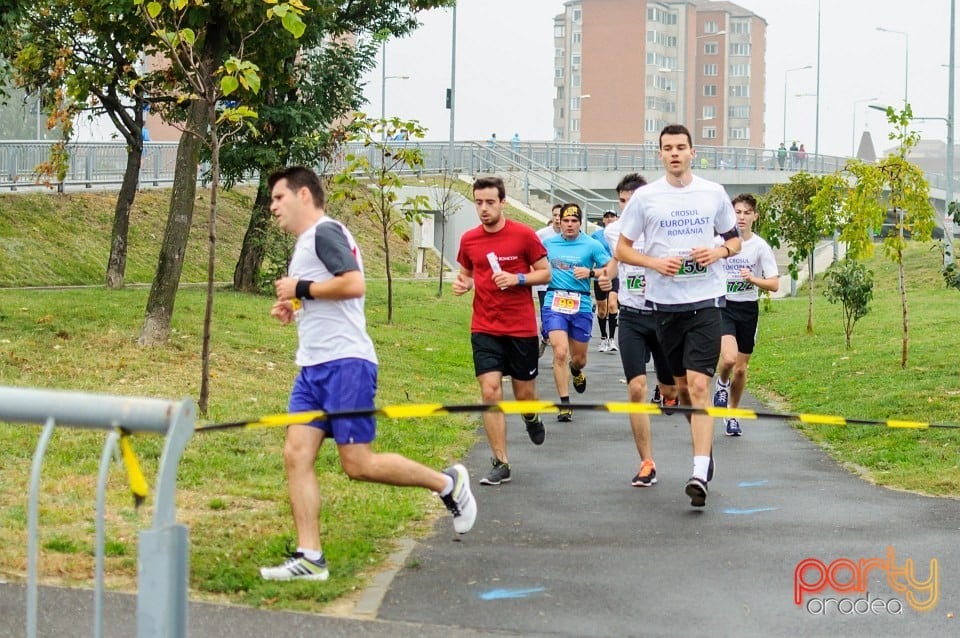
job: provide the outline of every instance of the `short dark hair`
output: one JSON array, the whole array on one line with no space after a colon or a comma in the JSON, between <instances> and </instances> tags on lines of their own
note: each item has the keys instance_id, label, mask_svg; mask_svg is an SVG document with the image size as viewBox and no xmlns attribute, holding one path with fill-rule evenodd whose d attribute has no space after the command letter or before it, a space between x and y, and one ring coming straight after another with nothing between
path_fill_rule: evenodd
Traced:
<instances>
[{"instance_id":1,"label":"short dark hair","mask_svg":"<svg viewBox=\"0 0 960 638\"><path fill-rule=\"evenodd\" d=\"M325 196L320 178L313 170L302 166L290 166L273 172L269 176L267 182L268 188L271 192L277 183L281 180L286 180L288 189L295 193L302 188L307 188L311 194L316 207L323 208L325 204Z\"/></svg>"},{"instance_id":2,"label":"short dark hair","mask_svg":"<svg viewBox=\"0 0 960 638\"><path fill-rule=\"evenodd\" d=\"M748 205L756 212L757 206L757 202L755 196L749 193L741 193L734 197L731 201L732 204L735 205L742 202Z\"/></svg>"},{"instance_id":3,"label":"short dark hair","mask_svg":"<svg viewBox=\"0 0 960 638\"><path fill-rule=\"evenodd\" d=\"M616 190L618 194L622 192L632 192L647 184L647 182L644 177L637 173L631 173L624 176L616 186Z\"/></svg>"},{"instance_id":4,"label":"short dark hair","mask_svg":"<svg viewBox=\"0 0 960 638\"><path fill-rule=\"evenodd\" d=\"M494 176L476 178L472 189L474 193L478 190L489 188L497 188L500 202L506 199L506 191L504 183L501 178Z\"/></svg>"},{"instance_id":5,"label":"short dark hair","mask_svg":"<svg viewBox=\"0 0 960 638\"><path fill-rule=\"evenodd\" d=\"M693 147L692 138L690 132L684 125L678 124L670 124L663 128L660 134L659 146L662 148L662 137L665 135L686 135L690 147Z\"/></svg>"},{"instance_id":6,"label":"short dark hair","mask_svg":"<svg viewBox=\"0 0 960 638\"><path fill-rule=\"evenodd\" d=\"M551 213L559 209L562 209L563 205L562 203L555 203L552 207L551 209Z\"/></svg>"}]
</instances>

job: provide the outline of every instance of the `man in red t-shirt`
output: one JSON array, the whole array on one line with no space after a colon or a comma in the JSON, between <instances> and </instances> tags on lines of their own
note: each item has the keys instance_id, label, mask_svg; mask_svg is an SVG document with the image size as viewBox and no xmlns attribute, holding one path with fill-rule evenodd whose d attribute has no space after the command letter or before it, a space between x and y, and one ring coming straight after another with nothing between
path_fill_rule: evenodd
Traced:
<instances>
[{"instance_id":1,"label":"man in red t-shirt","mask_svg":"<svg viewBox=\"0 0 960 638\"><path fill-rule=\"evenodd\" d=\"M535 310L529 286L549 283L550 271L544 246L531 228L503 217L506 195L503 180L497 177L484 177L476 180L473 186L474 201L481 224L462 235L457 260L461 268L452 286L454 294L459 296L474 288L471 340L476 375L484 402L499 402L503 397L501 382L504 375L511 376L514 397L518 400L536 400L536 377L538 373L539 339ZM502 413L484 412L484 426L493 455L491 472L479 482L483 485L499 485L512 479L506 452L506 419ZM537 446L543 443L546 432L537 413L522 414L530 438Z\"/></svg>"}]
</instances>

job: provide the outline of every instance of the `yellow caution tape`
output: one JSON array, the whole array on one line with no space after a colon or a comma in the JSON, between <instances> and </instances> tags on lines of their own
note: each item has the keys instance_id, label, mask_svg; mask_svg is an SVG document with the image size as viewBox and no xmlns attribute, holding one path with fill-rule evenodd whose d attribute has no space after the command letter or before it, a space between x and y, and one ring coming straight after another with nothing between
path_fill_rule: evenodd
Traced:
<instances>
[{"instance_id":1,"label":"yellow caution tape","mask_svg":"<svg viewBox=\"0 0 960 638\"><path fill-rule=\"evenodd\" d=\"M892 419L871 419L847 418L837 415L809 414L804 413L798 414L736 408L695 408L688 406L675 406L664 409L653 403L614 402L594 403L573 403L565 404L539 401L503 401L489 404L443 405L438 403L418 404L399 404L375 408L332 412L316 411L269 415L241 421L212 424L195 428L199 432L237 428L274 427L309 423L314 421L348 417L370 416L388 418L419 418L464 413L499 412L505 414L523 414L547 412L555 412L562 408L599 411L621 414L641 414L659 416L667 413L706 414L715 418L759 419L764 418L791 420L798 420L802 423L824 425L880 425L892 428L910 428L914 429L937 428L960 429L960 424L950 423L932 423L912 420Z\"/></svg>"},{"instance_id":2,"label":"yellow caution tape","mask_svg":"<svg viewBox=\"0 0 960 638\"><path fill-rule=\"evenodd\" d=\"M148 494L148 487L138 461L129 440L129 433L121 428L120 431L119 447L127 472L129 485L133 495L135 508L138 508L145 500Z\"/></svg>"}]
</instances>

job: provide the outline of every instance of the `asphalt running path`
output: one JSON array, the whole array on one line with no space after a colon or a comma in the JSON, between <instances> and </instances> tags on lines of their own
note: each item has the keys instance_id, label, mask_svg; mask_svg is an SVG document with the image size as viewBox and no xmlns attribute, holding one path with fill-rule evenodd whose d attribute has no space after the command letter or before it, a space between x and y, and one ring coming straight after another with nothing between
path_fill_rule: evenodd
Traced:
<instances>
[{"instance_id":1,"label":"asphalt running path","mask_svg":"<svg viewBox=\"0 0 960 638\"><path fill-rule=\"evenodd\" d=\"M743 437L725 437L718 419L714 445L717 468L705 509L692 508L682 488L693 470L688 425L681 415L653 418L654 453L659 481L653 488L634 488L628 482L640 466L625 415L575 411L572 424L557 423L554 415L544 415L548 433L543 446L532 445L518 416L508 417L508 451L513 470L512 482L498 487L480 486L478 481L491 467L484 435L466 460L479 506L478 522L471 533L456 540L445 517L437 522L435 535L418 545L390 585L377 614L379 620L429 623L518 635L595 636L769 636L773 635L850 636L958 635L960 627L960 568L960 502L879 489L843 470L822 451L782 421L743 421ZM858 573L838 568L820 591L804 591L802 606L794 604L795 570L808 557L822 562L825 574L836 560L883 559L864 575L865 591L837 592ZM571 400L622 401L627 396L618 355L596 353L596 337L589 354L587 391ZM931 611L917 611L887 580L888 547L893 549L895 569L912 560L915 579L928 580L933 559L938 567L935 595L916 584L914 603L937 599ZM549 348L541 360L540 397L555 399ZM813 590L821 576L814 562L800 577Z\"/></svg>"}]
</instances>

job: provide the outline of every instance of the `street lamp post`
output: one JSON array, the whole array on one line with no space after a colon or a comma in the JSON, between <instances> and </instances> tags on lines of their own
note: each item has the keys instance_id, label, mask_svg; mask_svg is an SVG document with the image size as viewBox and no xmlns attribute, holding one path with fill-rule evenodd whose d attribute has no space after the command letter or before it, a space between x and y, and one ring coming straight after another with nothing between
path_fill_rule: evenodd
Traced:
<instances>
[{"instance_id":1,"label":"street lamp post","mask_svg":"<svg viewBox=\"0 0 960 638\"><path fill-rule=\"evenodd\" d=\"M904 108L906 108L908 101L908 89L909 67L909 37L907 32L890 29L882 27L876 27L876 30L883 32L901 35L905 37L905 69L904 73L905 77L904 84Z\"/></svg>"},{"instance_id":2,"label":"street lamp post","mask_svg":"<svg viewBox=\"0 0 960 638\"><path fill-rule=\"evenodd\" d=\"M810 64L804 66L787 69L784 73L784 89L783 112L783 122L782 141L785 145L787 136L786 135L786 125L787 103L787 95L788 77L790 72L813 68Z\"/></svg>"},{"instance_id":3,"label":"street lamp post","mask_svg":"<svg viewBox=\"0 0 960 638\"><path fill-rule=\"evenodd\" d=\"M862 103L873 102L877 100L876 96L869 98L863 98L854 101L852 128L852 130L851 158L856 156L856 120L857 106Z\"/></svg>"},{"instance_id":4,"label":"street lamp post","mask_svg":"<svg viewBox=\"0 0 960 638\"><path fill-rule=\"evenodd\" d=\"M386 81L389 79L409 79L409 76L403 75L394 75L390 76L386 75L386 41L383 42L382 49L381 68L382 72L381 83L381 120L383 121L381 133L381 142L386 142Z\"/></svg>"},{"instance_id":5,"label":"street lamp post","mask_svg":"<svg viewBox=\"0 0 960 638\"><path fill-rule=\"evenodd\" d=\"M455 98L456 60L456 3L452 8L452 32L451 55L451 74L448 107L450 111L449 135L448 148L448 170L452 172L454 167L453 163L454 147L455 123Z\"/></svg>"}]
</instances>

